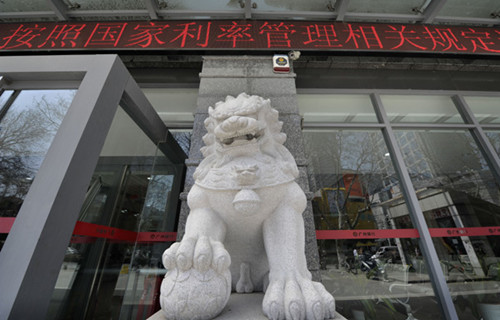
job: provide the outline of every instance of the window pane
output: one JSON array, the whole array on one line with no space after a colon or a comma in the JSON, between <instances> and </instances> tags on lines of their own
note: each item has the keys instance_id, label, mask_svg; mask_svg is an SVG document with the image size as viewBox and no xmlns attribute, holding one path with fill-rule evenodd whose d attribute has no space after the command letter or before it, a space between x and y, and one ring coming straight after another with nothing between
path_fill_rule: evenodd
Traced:
<instances>
[{"instance_id":1,"label":"window pane","mask_svg":"<svg viewBox=\"0 0 500 320\"><path fill-rule=\"evenodd\" d=\"M194 113L197 106L198 92L197 88L148 88L142 90L163 121L166 123L168 127L182 125L189 126L191 127L194 120Z\"/></svg>"},{"instance_id":2,"label":"window pane","mask_svg":"<svg viewBox=\"0 0 500 320\"><path fill-rule=\"evenodd\" d=\"M319 122L351 122L356 123L377 122L377 121L371 101L368 95L350 95L328 94L297 94L299 110L304 119L304 124Z\"/></svg>"},{"instance_id":3,"label":"window pane","mask_svg":"<svg viewBox=\"0 0 500 320\"><path fill-rule=\"evenodd\" d=\"M485 133L498 154L500 155L500 131L494 130L486 130Z\"/></svg>"},{"instance_id":4,"label":"window pane","mask_svg":"<svg viewBox=\"0 0 500 320\"><path fill-rule=\"evenodd\" d=\"M215 0L210 1L198 0L159 0L158 2L160 8L170 10L182 10L205 11L215 11L242 10L239 1Z\"/></svg>"},{"instance_id":5,"label":"window pane","mask_svg":"<svg viewBox=\"0 0 500 320\"><path fill-rule=\"evenodd\" d=\"M464 98L477 120L481 123L500 123L500 97L492 97L472 96L464 97Z\"/></svg>"},{"instance_id":6,"label":"window pane","mask_svg":"<svg viewBox=\"0 0 500 320\"><path fill-rule=\"evenodd\" d=\"M5 90L0 96L0 111L4 106L4 105L12 95L15 92L12 90Z\"/></svg>"},{"instance_id":7,"label":"window pane","mask_svg":"<svg viewBox=\"0 0 500 320\"><path fill-rule=\"evenodd\" d=\"M328 3L322 0L315 0L301 1L293 0L295 1L283 0L256 0L251 2L253 2L257 4L256 10L271 10L276 11L280 10L289 11L321 11L326 12L329 8ZM332 6L330 3L330 9Z\"/></svg>"},{"instance_id":8,"label":"window pane","mask_svg":"<svg viewBox=\"0 0 500 320\"><path fill-rule=\"evenodd\" d=\"M500 235L500 194L498 185L479 149L468 131L420 131L398 130L396 135L428 226L452 296L458 297L455 301L457 311L461 319L478 319L480 302L494 300L498 302L500 291L499 275L495 273L495 263L500 262L500 238L494 235Z\"/></svg>"},{"instance_id":9,"label":"window pane","mask_svg":"<svg viewBox=\"0 0 500 320\"><path fill-rule=\"evenodd\" d=\"M4 0L0 2L0 12L11 12L32 11L49 11L51 10L46 0Z\"/></svg>"},{"instance_id":10,"label":"window pane","mask_svg":"<svg viewBox=\"0 0 500 320\"><path fill-rule=\"evenodd\" d=\"M10 221L10 226L16 216L38 170L72 100L75 92L71 90L23 90L6 113L4 118L0 122L0 225ZM8 230L7 225L4 229L5 233L0 233L0 250L7 236ZM1 97L8 93L6 91Z\"/></svg>"},{"instance_id":11,"label":"window pane","mask_svg":"<svg viewBox=\"0 0 500 320\"><path fill-rule=\"evenodd\" d=\"M451 99L449 96L396 95L381 95L381 99L391 123L463 123L463 121Z\"/></svg>"},{"instance_id":12,"label":"window pane","mask_svg":"<svg viewBox=\"0 0 500 320\"><path fill-rule=\"evenodd\" d=\"M381 13L410 14L414 14L414 9L420 8L423 3L421 0L408 0L404 1L396 0L380 0L376 1L366 0L349 0L348 12Z\"/></svg>"},{"instance_id":13,"label":"window pane","mask_svg":"<svg viewBox=\"0 0 500 320\"><path fill-rule=\"evenodd\" d=\"M323 282L328 290L332 291L341 314L351 319L361 312L368 318L379 319L406 319L410 311L418 319L440 318L440 314L419 245L417 232L413 229L407 206L401 192L399 180L395 173L389 154L380 131L328 130L306 130L304 134L306 149L309 158L309 173L310 187L313 192L313 209L318 238L321 272ZM403 308L403 301L408 305L409 309Z\"/></svg>"},{"instance_id":14,"label":"window pane","mask_svg":"<svg viewBox=\"0 0 500 320\"><path fill-rule=\"evenodd\" d=\"M491 18L491 15L500 11L500 5L497 0L466 1L464 0L447 0L442 8L439 13L439 16L471 17L484 18Z\"/></svg>"},{"instance_id":15,"label":"window pane","mask_svg":"<svg viewBox=\"0 0 500 320\"><path fill-rule=\"evenodd\" d=\"M79 0L75 2L77 2L79 6L78 8L74 8L72 9L85 10L124 10L141 9L145 9L144 1L140 0L123 0L119 1L105 0Z\"/></svg>"}]
</instances>

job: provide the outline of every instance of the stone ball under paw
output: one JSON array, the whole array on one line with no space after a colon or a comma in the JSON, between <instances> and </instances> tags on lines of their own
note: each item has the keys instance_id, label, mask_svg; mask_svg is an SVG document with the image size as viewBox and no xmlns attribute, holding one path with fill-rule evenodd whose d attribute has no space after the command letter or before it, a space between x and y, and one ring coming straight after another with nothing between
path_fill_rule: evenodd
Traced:
<instances>
[{"instance_id":1,"label":"stone ball under paw","mask_svg":"<svg viewBox=\"0 0 500 320\"><path fill-rule=\"evenodd\" d=\"M228 302L231 291L231 275L228 268L221 274L212 269L205 272L200 272L195 269L191 269L186 271L180 271L176 269L168 271L163 280L161 286L161 293L160 302L163 312L169 320L205 320L212 319L220 313Z\"/></svg>"}]
</instances>

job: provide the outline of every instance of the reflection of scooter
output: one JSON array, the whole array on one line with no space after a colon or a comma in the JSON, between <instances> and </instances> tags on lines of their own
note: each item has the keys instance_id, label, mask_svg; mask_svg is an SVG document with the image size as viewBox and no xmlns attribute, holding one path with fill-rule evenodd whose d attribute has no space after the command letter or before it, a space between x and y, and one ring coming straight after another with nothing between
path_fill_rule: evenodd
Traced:
<instances>
[{"instance_id":1,"label":"reflection of scooter","mask_svg":"<svg viewBox=\"0 0 500 320\"><path fill-rule=\"evenodd\" d=\"M382 278L383 280L387 280L387 275L385 271L385 266L381 263L380 259L376 257L376 255L371 256L368 260L365 255L361 255L360 258L361 265L360 266L361 271L365 272L368 279L372 278L377 279Z\"/></svg>"}]
</instances>

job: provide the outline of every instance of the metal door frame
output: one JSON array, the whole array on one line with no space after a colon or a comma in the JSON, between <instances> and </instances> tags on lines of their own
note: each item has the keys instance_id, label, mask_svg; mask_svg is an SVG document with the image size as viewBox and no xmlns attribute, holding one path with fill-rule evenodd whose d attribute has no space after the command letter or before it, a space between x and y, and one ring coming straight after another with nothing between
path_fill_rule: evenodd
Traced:
<instances>
[{"instance_id":1,"label":"metal door frame","mask_svg":"<svg viewBox=\"0 0 500 320\"><path fill-rule=\"evenodd\" d=\"M0 71L3 78L2 89L30 89L79 88L52 143L20 210L0 254L0 288L4 288L0 302L0 319L36 319L45 317L66 249L72 234L87 188L118 105L122 108L173 163L183 163L185 155L118 56L106 55L22 56L0 57Z\"/></svg>"}]
</instances>

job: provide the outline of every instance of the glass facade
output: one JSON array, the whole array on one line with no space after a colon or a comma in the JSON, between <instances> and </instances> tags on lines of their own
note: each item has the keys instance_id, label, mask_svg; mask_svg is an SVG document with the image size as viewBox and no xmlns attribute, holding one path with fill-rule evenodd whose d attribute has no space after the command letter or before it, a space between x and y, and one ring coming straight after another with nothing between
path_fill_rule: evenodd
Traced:
<instances>
[{"instance_id":1,"label":"glass facade","mask_svg":"<svg viewBox=\"0 0 500 320\"><path fill-rule=\"evenodd\" d=\"M309 163L309 177L311 188L314 193L313 206L318 238L322 278L329 289L335 292L339 311L349 319L357 319L361 313L368 319L442 318L441 312L436 307L436 295L432 287L428 269L430 265L422 253L422 243L417 234L408 234L414 227L415 216L422 214L432 238L430 246L436 253L459 319L488 319L485 311L491 303L496 304L499 300L498 264L500 260L498 229L500 216L497 208L500 194L496 174L489 165L496 159L489 159L485 150L490 142L497 152L500 147L498 131L494 129L499 96L463 96L461 100L451 95L434 95L427 92L420 95L390 94L371 94L372 101L379 99L380 103L373 105L380 119L387 118L389 123L380 123L380 130L371 127L362 128L362 123L314 123L309 106L317 99L306 93L298 95L299 107L304 117L304 137ZM403 166L403 170L407 172L421 212L409 209L401 181L393 165ZM396 146L381 133L385 130L394 130ZM472 123L489 124L482 141L478 134L483 128ZM401 165L394 159L393 146L402 156L404 161ZM351 107L346 103L341 108L335 109L339 116ZM389 234L380 231L391 230Z\"/></svg>"},{"instance_id":2,"label":"glass facade","mask_svg":"<svg viewBox=\"0 0 500 320\"><path fill-rule=\"evenodd\" d=\"M0 218L6 229L11 225L19 210L53 139L75 94L75 90L24 90L20 91L6 90L0 97L0 207ZM0 236L0 251L8 234L3 232Z\"/></svg>"},{"instance_id":3,"label":"glass facade","mask_svg":"<svg viewBox=\"0 0 500 320\"><path fill-rule=\"evenodd\" d=\"M435 271L436 266L445 281L442 288L449 294L459 319L487 319L486 308L500 300L500 189L500 125L498 121L499 93L351 89L353 90L298 90L297 99L302 120L302 132L307 160L307 178L310 188L320 261L320 277L337 302L337 310L348 319L416 319L443 318ZM184 182L185 165L172 163L167 150L161 142L155 144L124 108L118 107L93 173L54 288L47 319L146 319L158 310L159 285L166 271L161 264L161 254L176 238L181 190ZM0 96L0 238L3 243L73 98L76 90L4 90ZM188 154L198 95L197 88L158 88L143 89L144 93L184 154ZM419 220L432 237L427 243L419 233Z\"/></svg>"}]
</instances>

